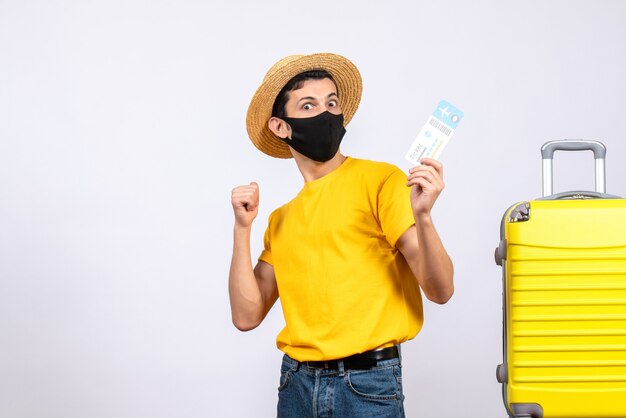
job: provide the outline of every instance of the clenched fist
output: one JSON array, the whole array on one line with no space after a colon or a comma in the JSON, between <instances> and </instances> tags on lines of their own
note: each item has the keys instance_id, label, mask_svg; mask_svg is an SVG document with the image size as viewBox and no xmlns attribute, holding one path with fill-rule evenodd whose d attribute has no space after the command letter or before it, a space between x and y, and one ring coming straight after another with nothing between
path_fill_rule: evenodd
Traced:
<instances>
[{"instance_id":1,"label":"clenched fist","mask_svg":"<svg viewBox=\"0 0 626 418\"><path fill-rule=\"evenodd\" d=\"M257 215L259 203L259 187L256 182L252 182L248 185L244 185L236 187L232 190L231 201L233 207L235 218L235 222L236 226L245 227L249 227Z\"/></svg>"}]
</instances>

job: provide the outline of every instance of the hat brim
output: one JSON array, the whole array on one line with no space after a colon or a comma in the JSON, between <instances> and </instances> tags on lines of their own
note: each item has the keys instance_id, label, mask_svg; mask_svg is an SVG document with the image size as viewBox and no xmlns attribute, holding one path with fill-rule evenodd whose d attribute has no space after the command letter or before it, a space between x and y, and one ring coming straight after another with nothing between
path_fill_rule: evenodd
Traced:
<instances>
[{"instance_id":1,"label":"hat brim","mask_svg":"<svg viewBox=\"0 0 626 418\"><path fill-rule=\"evenodd\" d=\"M277 96L290 79L301 73L313 70L324 70L330 73L336 85L344 119L344 127L348 124L354 115L360 102L362 91L362 81L359 71L353 63L340 55L328 53L317 53L319 54L289 56L276 63L268 72L259 88L254 95L249 106L246 119L247 132L254 145L267 155L278 158L291 158L292 155L287 144L276 137L268 127L268 122L272 115L272 109Z\"/></svg>"}]
</instances>

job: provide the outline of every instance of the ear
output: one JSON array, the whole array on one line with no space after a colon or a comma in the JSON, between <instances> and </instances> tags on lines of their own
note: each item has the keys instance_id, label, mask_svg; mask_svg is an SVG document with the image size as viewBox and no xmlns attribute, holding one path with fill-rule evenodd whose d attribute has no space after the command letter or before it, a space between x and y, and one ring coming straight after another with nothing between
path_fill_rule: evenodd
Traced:
<instances>
[{"instance_id":1,"label":"ear","mask_svg":"<svg viewBox=\"0 0 626 418\"><path fill-rule=\"evenodd\" d=\"M287 138L291 139L291 128L288 123L281 119L277 117L271 117L268 122L268 128L278 137L283 139Z\"/></svg>"}]
</instances>

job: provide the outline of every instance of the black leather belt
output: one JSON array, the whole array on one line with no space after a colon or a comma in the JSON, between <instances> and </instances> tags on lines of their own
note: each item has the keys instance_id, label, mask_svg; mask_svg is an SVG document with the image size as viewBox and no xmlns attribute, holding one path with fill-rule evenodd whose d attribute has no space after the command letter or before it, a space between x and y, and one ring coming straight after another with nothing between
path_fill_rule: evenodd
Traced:
<instances>
[{"instance_id":1,"label":"black leather belt","mask_svg":"<svg viewBox=\"0 0 626 418\"><path fill-rule=\"evenodd\" d=\"M311 368L316 368L328 370L339 370L339 362L343 362L343 366L344 370L366 370L376 366L379 360L385 360L394 359L399 357L399 352L397 346L393 346L391 347L369 351L340 359L324 361L311 361L301 362L301 364Z\"/></svg>"}]
</instances>

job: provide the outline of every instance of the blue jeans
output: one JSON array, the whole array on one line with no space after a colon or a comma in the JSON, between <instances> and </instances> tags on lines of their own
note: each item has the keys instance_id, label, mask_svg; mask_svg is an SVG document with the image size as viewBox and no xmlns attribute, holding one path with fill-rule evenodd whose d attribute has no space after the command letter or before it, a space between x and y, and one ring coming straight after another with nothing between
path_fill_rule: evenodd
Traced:
<instances>
[{"instance_id":1,"label":"blue jeans","mask_svg":"<svg viewBox=\"0 0 626 418\"><path fill-rule=\"evenodd\" d=\"M379 360L376 367L366 370L345 370L341 361L338 370L327 370L309 367L285 355L281 367L281 374L278 392L278 418L363 418L367 417L386 418L404 418L401 366L401 359Z\"/></svg>"}]
</instances>

